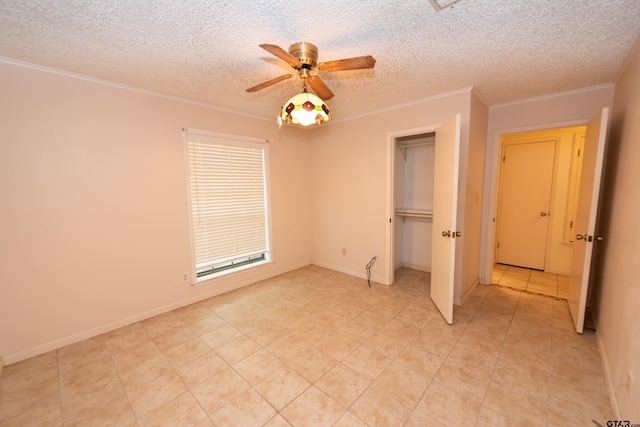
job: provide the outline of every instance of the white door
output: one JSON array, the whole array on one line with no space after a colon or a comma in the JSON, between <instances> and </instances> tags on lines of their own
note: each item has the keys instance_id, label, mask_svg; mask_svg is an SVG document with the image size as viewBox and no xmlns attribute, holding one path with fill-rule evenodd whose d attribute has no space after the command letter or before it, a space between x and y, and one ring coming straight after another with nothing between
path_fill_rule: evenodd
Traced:
<instances>
[{"instance_id":1,"label":"white door","mask_svg":"<svg viewBox=\"0 0 640 427\"><path fill-rule=\"evenodd\" d=\"M497 221L497 262L505 264L540 270L544 270L547 244L556 143L555 140L540 140L531 142L509 143L504 145L501 168L499 206Z\"/></svg>"},{"instance_id":2,"label":"white door","mask_svg":"<svg viewBox=\"0 0 640 427\"><path fill-rule=\"evenodd\" d=\"M577 333L583 333L586 303L594 242L596 238L595 233L596 218L600 192L600 186L603 166L606 137L608 129L609 109L605 108L590 121L586 129L584 152L576 217L576 239L573 244L572 261L568 295L568 304Z\"/></svg>"},{"instance_id":3,"label":"white door","mask_svg":"<svg viewBox=\"0 0 640 427\"><path fill-rule=\"evenodd\" d=\"M432 252L431 281L431 298L440 311L447 323L453 323L453 304L456 237L456 222L459 166L460 132L461 116L458 114L443 124L436 130L434 180Z\"/></svg>"}]
</instances>

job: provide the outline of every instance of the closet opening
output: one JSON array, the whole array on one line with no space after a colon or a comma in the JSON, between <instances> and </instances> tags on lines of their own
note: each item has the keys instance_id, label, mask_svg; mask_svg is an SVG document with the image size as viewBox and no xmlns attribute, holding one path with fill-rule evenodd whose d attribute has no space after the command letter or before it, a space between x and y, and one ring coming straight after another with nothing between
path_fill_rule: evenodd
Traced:
<instances>
[{"instance_id":1,"label":"closet opening","mask_svg":"<svg viewBox=\"0 0 640 427\"><path fill-rule=\"evenodd\" d=\"M394 170L394 240L393 244L394 256L394 270L404 267L409 269L427 272L431 273L433 201L434 177L435 131L397 137L395 141Z\"/></svg>"},{"instance_id":2,"label":"closet opening","mask_svg":"<svg viewBox=\"0 0 640 427\"><path fill-rule=\"evenodd\" d=\"M387 262L385 266L386 284L393 285L396 268L404 267L429 273L428 291L431 299L449 325L453 322L453 314L456 256L456 244L463 239L461 230L456 227L458 212L457 206L460 154L461 114L456 114L444 122L427 127L397 132L388 134L387 205L388 219L386 247Z\"/></svg>"}]
</instances>

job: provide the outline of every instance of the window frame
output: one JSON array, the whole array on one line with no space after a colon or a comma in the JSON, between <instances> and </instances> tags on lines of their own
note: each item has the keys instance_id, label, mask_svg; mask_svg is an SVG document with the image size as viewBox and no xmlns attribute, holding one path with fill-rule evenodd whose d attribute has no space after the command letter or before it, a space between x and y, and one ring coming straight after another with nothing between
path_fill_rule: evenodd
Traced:
<instances>
[{"instance_id":1,"label":"window frame","mask_svg":"<svg viewBox=\"0 0 640 427\"><path fill-rule=\"evenodd\" d=\"M190 281L192 286L198 286L207 282L262 266L273 262L271 231L271 196L270 181L269 140L190 128L182 128L182 144L184 165L186 210L189 232L190 266ZM264 198L265 208L265 226L266 248L264 259L250 262L240 262L235 266L230 266L208 274L198 277L196 261L196 248L194 230L192 203L191 173L189 154L189 140L197 139L207 142L217 143L222 145L227 144L242 146L258 146L262 148L263 160L263 167L265 194Z\"/></svg>"}]
</instances>

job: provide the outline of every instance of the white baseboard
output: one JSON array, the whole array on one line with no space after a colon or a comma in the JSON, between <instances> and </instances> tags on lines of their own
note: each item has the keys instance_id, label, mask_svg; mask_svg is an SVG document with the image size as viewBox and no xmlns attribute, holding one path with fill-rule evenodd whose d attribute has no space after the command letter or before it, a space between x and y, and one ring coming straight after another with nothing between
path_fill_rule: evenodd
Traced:
<instances>
[{"instance_id":1,"label":"white baseboard","mask_svg":"<svg viewBox=\"0 0 640 427\"><path fill-rule=\"evenodd\" d=\"M622 416L620 410L615 389L610 371L608 360L606 354L604 350L604 346L600 337L598 333L597 322L596 323L596 340L601 359L608 393L614 417L613 419L622 420Z\"/></svg>"},{"instance_id":2,"label":"white baseboard","mask_svg":"<svg viewBox=\"0 0 640 427\"><path fill-rule=\"evenodd\" d=\"M403 267L414 270L426 272L431 272L431 266L421 265L423 264L417 264L404 262L403 261L402 266Z\"/></svg>"},{"instance_id":3,"label":"white baseboard","mask_svg":"<svg viewBox=\"0 0 640 427\"><path fill-rule=\"evenodd\" d=\"M556 274L568 276L572 273L571 272L570 270L554 269L550 269L547 273Z\"/></svg>"},{"instance_id":4,"label":"white baseboard","mask_svg":"<svg viewBox=\"0 0 640 427\"><path fill-rule=\"evenodd\" d=\"M363 267L364 272L357 271L346 269L330 264L316 261L312 260L310 264L320 267L328 269L366 280L367 278L366 271ZM370 281L380 284L386 284L384 278L378 275L372 275Z\"/></svg>"},{"instance_id":5,"label":"white baseboard","mask_svg":"<svg viewBox=\"0 0 640 427\"><path fill-rule=\"evenodd\" d=\"M455 298L455 296L453 301L455 306L456 305L461 306L470 296L478 285L480 283L479 282L477 278L474 282L465 293L461 298Z\"/></svg>"},{"instance_id":6,"label":"white baseboard","mask_svg":"<svg viewBox=\"0 0 640 427\"><path fill-rule=\"evenodd\" d=\"M310 265L310 262L299 265L295 265L285 271L273 272L273 270L265 273L224 286L219 286L213 287L211 292L160 307L91 329L87 330L14 353L5 355L4 362L8 365L58 349L99 335L146 319L214 297L249 285L264 280Z\"/></svg>"}]
</instances>

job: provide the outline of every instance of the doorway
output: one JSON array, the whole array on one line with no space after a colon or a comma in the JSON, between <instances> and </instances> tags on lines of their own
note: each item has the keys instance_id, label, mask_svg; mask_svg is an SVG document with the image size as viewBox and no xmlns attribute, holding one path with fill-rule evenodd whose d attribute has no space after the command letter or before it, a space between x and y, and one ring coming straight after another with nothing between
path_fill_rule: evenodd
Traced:
<instances>
[{"instance_id":1,"label":"doorway","mask_svg":"<svg viewBox=\"0 0 640 427\"><path fill-rule=\"evenodd\" d=\"M548 273L542 271L529 269L501 264L494 264L492 275L492 283L501 286L532 293L544 295L559 299L568 299L569 283L569 276L560 274Z\"/></svg>"},{"instance_id":2,"label":"doorway","mask_svg":"<svg viewBox=\"0 0 640 427\"><path fill-rule=\"evenodd\" d=\"M421 244L427 246L431 245L431 268L430 297L448 324L453 323L454 277L455 269L456 242L462 234L456 229L457 218L458 182L460 151L461 115L457 114L445 122L429 127L399 132L389 133L388 138L387 208L389 213L386 248L387 259L386 274L389 286L394 283L394 272L397 266L395 261L396 247L396 225L401 217L403 222L409 217L431 219L431 239L423 238ZM428 175L433 179L427 187L431 189L432 197L424 205L407 207L397 205L406 201L398 201L396 197L396 161L398 149L406 150L410 147L401 147L410 141L415 141L419 144L433 145L433 170ZM419 201L420 197L412 197L411 202Z\"/></svg>"},{"instance_id":3,"label":"doorway","mask_svg":"<svg viewBox=\"0 0 640 427\"><path fill-rule=\"evenodd\" d=\"M568 196L565 200L565 205L570 206L577 201L574 216L566 215L560 219L565 222L562 235L564 249L568 249L570 262L569 275L569 287L567 300L572 319L577 333L582 333L588 305L593 302L588 302L592 269L591 263L595 246L606 238L606 236L597 235L597 216L601 190L600 186L604 161L610 115L610 107L604 107L589 120L577 122L584 129L584 149L580 150L574 140L574 150L579 152L580 162L573 162L572 171L569 175L575 183L572 187L576 197ZM491 216L487 219L495 226L496 216L500 146L500 140L507 132L497 132L492 158L493 165L489 190L489 211ZM481 271L483 283L492 283L490 275L495 264L495 229L493 226L485 240L485 258ZM554 264L559 257L547 255ZM558 220L559 215L552 215L555 224ZM576 122L572 122L568 126L575 126Z\"/></svg>"},{"instance_id":4,"label":"doorway","mask_svg":"<svg viewBox=\"0 0 640 427\"><path fill-rule=\"evenodd\" d=\"M579 190L579 180L585 131L585 126L571 127L501 135L501 139L496 222L492 283L566 299L575 231L576 198Z\"/></svg>"}]
</instances>

